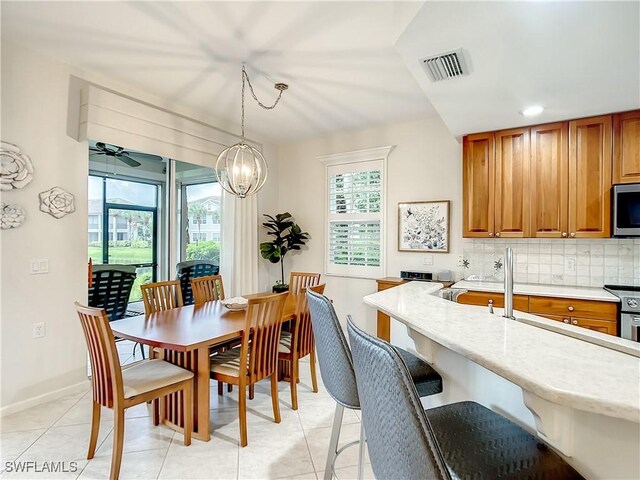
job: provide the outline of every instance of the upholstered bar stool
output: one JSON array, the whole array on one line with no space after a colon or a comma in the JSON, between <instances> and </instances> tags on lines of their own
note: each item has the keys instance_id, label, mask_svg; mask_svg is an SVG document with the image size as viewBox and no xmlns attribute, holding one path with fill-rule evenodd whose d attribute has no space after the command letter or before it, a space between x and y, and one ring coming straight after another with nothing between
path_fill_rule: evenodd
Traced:
<instances>
[{"instance_id":1,"label":"upholstered bar stool","mask_svg":"<svg viewBox=\"0 0 640 480\"><path fill-rule=\"evenodd\" d=\"M334 468L337 457L346 448L359 442L351 442L338 450L338 445L344 408L359 410L360 404L351 354L347 341L332 304L327 297L307 289L308 308L310 312L322 380L328 392L337 403L334 418L328 456L325 469L325 479L330 480L334 472ZM442 392L442 377L427 364L407 351L400 350L411 370L411 376L417 388L423 396ZM364 445L364 427L361 423L358 475L359 480L363 477Z\"/></svg>"},{"instance_id":2,"label":"upholstered bar stool","mask_svg":"<svg viewBox=\"0 0 640 480\"><path fill-rule=\"evenodd\" d=\"M364 427L367 434L367 445L375 478L430 479L456 479L471 478L475 480L582 479L581 475L535 437L504 417L474 402L461 402L431 409L423 410L409 370L397 348L360 330L349 319L348 329Z\"/></svg>"}]
</instances>

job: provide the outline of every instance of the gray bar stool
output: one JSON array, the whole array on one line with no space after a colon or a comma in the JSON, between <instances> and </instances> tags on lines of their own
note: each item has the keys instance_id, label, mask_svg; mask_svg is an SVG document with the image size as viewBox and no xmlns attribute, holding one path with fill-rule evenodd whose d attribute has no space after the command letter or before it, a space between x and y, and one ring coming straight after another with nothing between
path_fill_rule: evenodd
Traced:
<instances>
[{"instance_id":1,"label":"gray bar stool","mask_svg":"<svg viewBox=\"0 0 640 480\"><path fill-rule=\"evenodd\" d=\"M330 480L334 471L335 462L341 451L359 442L351 442L338 450L338 445L344 408L359 410L360 404L351 354L346 338L331 302L323 295L307 290L307 297L316 345L316 349L322 380L328 392L337 403L334 418L328 456L325 469L325 480ZM442 378L429 365L410 353L399 349L411 371L411 375L421 396L425 396L442 392ZM361 422L358 479L363 478L364 456L364 428Z\"/></svg>"},{"instance_id":2,"label":"gray bar stool","mask_svg":"<svg viewBox=\"0 0 640 480\"><path fill-rule=\"evenodd\" d=\"M474 402L460 402L424 411L407 366L395 347L362 331L349 320L348 329L364 425L367 435L367 444L375 477L379 479L438 479L511 480L548 479L559 480L584 478L558 455L525 430L498 414Z\"/></svg>"}]
</instances>

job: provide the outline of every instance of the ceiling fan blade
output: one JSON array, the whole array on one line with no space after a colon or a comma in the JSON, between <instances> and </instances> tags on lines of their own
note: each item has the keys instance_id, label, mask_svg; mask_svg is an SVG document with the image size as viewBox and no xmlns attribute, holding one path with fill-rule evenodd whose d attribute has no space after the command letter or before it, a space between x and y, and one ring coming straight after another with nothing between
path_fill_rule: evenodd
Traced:
<instances>
[{"instance_id":1,"label":"ceiling fan blade","mask_svg":"<svg viewBox=\"0 0 640 480\"><path fill-rule=\"evenodd\" d=\"M130 158L135 159L141 161L145 161L149 160L156 161L162 161L162 157L157 155L144 153L142 152L135 152L123 151L122 154L125 155L129 156Z\"/></svg>"},{"instance_id":2,"label":"ceiling fan blade","mask_svg":"<svg viewBox=\"0 0 640 480\"><path fill-rule=\"evenodd\" d=\"M121 154L116 156L116 158L120 159L122 162L131 167L138 167L142 164L125 154Z\"/></svg>"}]
</instances>

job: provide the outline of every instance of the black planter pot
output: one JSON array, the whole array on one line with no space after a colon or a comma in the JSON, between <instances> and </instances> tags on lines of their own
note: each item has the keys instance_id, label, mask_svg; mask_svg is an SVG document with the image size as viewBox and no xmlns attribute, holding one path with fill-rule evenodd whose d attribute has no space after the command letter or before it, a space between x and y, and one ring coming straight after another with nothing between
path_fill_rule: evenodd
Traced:
<instances>
[{"instance_id":1,"label":"black planter pot","mask_svg":"<svg viewBox=\"0 0 640 480\"><path fill-rule=\"evenodd\" d=\"M277 284L272 287L272 292L275 293L281 293L289 291L289 285L287 284Z\"/></svg>"}]
</instances>

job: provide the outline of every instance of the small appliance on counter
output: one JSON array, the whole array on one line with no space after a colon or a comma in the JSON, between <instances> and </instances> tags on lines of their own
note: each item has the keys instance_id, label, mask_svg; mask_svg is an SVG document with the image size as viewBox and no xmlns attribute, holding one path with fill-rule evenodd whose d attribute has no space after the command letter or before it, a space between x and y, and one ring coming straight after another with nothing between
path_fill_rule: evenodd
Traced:
<instances>
[{"instance_id":1,"label":"small appliance on counter","mask_svg":"<svg viewBox=\"0 0 640 480\"><path fill-rule=\"evenodd\" d=\"M634 341L640 342L640 286L605 285L604 289L620 298L620 337Z\"/></svg>"},{"instance_id":2,"label":"small appliance on counter","mask_svg":"<svg viewBox=\"0 0 640 480\"><path fill-rule=\"evenodd\" d=\"M437 273L424 271L401 271L400 275L403 280L421 281L434 282L439 281L444 282L448 282L452 281L452 272L449 270L442 270Z\"/></svg>"}]
</instances>

